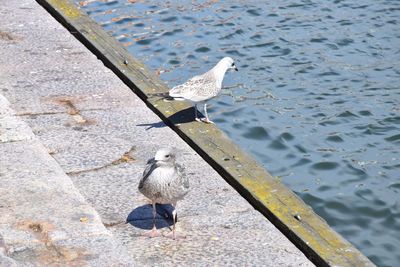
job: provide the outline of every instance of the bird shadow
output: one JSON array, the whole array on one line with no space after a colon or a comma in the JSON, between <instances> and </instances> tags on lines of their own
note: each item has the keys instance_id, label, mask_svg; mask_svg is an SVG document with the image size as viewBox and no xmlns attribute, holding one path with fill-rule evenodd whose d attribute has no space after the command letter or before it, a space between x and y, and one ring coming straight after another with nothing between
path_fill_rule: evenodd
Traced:
<instances>
[{"instance_id":1,"label":"bird shadow","mask_svg":"<svg viewBox=\"0 0 400 267\"><path fill-rule=\"evenodd\" d=\"M179 111L172 115L168 117L169 122L172 124L182 124L189 123L195 121L195 112L194 107L189 107L187 108ZM162 121L154 123L138 124L136 125L138 126L147 126L146 130L148 130L152 128L162 128L168 126ZM203 117L201 113L199 111L198 113L199 117Z\"/></svg>"},{"instance_id":2,"label":"bird shadow","mask_svg":"<svg viewBox=\"0 0 400 267\"><path fill-rule=\"evenodd\" d=\"M191 122L195 121L195 107L188 107L188 108L181 110L172 115L168 117L169 121L174 124L182 124ZM199 111L198 114L200 116L202 115Z\"/></svg>"},{"instance_id":3,"label":"bird shadow","mask_svg":"<svg viewBox=\"0 0 400 267\"><path fill-rule=\"evenodd\" d=\"M135 126L149 126L144 130L148 130L154 128L162 128L166 127L166 125L163 121L159 121L161 122L151 123L138 124Z\"/></svg>"},{"instance_id":4,"label":"bird shadow","mask_svg":"<svg viewBox=\"0 0 400 267\"><path fill-rule=\"evenodd\" d=\"M126 222L137 228L150 230L153 226L153 222L152 205L148 204L149 205L144 205L136 208L130 212L126 220ZM173 224L173 219L172 212L175 208L169 204L156 204L156 228L159 229L169 227Z\"/></svg>"}]
</instances>

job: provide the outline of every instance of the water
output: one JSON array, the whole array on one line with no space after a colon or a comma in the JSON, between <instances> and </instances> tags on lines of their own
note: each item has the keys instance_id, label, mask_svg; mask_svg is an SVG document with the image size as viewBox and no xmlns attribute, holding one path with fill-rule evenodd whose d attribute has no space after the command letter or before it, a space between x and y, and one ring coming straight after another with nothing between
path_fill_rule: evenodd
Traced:
<instances>
[{"instance_id":1,"label":"water","mask_svg":"<svg viewBox=\"0 0 400 267\"><path fill-rule=\"evenodd\" d=\"M143 61L172 87L195 75L205 72L224 56L232 56L236 61L240 72L227 74L222 95L211 102L210 116L237 144L250 153L274 175L279 177L335 229L379 266L399 266L400 258L400 39L400 1L301 1L297 0L287 1L134 1L121 0L90 2L82 8L122 43L136 57Z\"/></svg>"}]
</instances>

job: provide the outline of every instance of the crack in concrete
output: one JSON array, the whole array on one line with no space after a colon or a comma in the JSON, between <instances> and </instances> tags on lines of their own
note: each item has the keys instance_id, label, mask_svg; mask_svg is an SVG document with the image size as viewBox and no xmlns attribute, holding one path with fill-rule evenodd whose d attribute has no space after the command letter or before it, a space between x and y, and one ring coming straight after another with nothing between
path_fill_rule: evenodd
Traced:
<instances>
[{"instance_id":1,"label":"crack in concrete","mask_svg":"<svg viewBox=\"0 0 400 267\"><path fill-rule=\"evenodd\" d=\"M85 117L80 114L80 110L75 106L71 99L57 99L57 102L63 105L67 108L67 113L72 116L72 117L76 123L81 124L87 125L88 124L92 124L95 122L92 120L86 119Z\"/></svg>"},{"instance_id":2,"label":"crack in concrete","mask_svg":"<svg viewBox=\"0 0 400 267\"><path fill-rule=\"evenodd\" d=\"M132 155L132 154L135 150L136 149L135 146L132 146L129 151L125 152L121 157L107 164L102 166L89 169L82 170L76 171L67 172L66 174L70 176L73 176L81 174L90 172L97 171L113 166L118 165L124 163L128 163L134 161L135 161L135 159Z\"/></svg>"},{"instance_id":3,"label":"crack in concrete","mask_svg":"<svg viewBox=\"0 0 400 267\"><path fill-rule=\"evenodd\" d=\"M22 116L20 117L27 116L39 116L52 115L63 114L67 114L72 115L67 111L51 111L47 112L40 112L34 113L36 112L31 112L17 113L16 116ZM94 108L90 109L83 109L79 111L89 111L108 110L110 109L98 108Z\"/></svg>"}]
</instances>

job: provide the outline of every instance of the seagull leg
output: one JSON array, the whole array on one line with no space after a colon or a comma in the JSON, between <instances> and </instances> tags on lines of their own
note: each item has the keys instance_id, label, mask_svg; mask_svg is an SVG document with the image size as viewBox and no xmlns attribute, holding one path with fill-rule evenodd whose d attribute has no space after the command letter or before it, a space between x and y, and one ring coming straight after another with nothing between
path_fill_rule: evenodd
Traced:
<instances>
[{"instance_id":1,"label":"seagull leg","mask_svg":"<svg viewBox=\"0 0 400 267\"><path fill-rule=\"evenodd\" d=\"M214 122L210 120L209 119L207 111L207 103L205 103L204 106L205 117L206 117L204 121L205 123L209 123L214 124Z\"/></svg>"},{"instance_id":2,"label":"seagull leg","mask_svg":"<svg viewBox=\"0 0 400 267\"><path fill-rule=\"evenodd\" d=\"M197 104L195 104L194 107L195 116L195 120L199 122L202 120L198 118Z\"/></svg>"},{"instance_id":3,"label":"seagull leg","mask_svg":"<svg viewBox=\"0 0 400 267\"><path fill-rule=\"evenodd\" d=\"M157 230L156 227L156 213L157 215L156 208L156 202L152 201L152 206L153 222L153 228L151 230L144 233L143 236L146 236L152 238L160 235Z\"/></svg>"},{"instance_id":4,"label":"seagull leg","mask_svg":"<svg viewBox=\"0 0 400 267\"><path fill-rule=\"evenodd\" d=\"M174 209L172 213L173 217L173 227L172 232L169 233L165 236L168 237L169 237L173 239L183 239L187 237L184 235L177 235L176 232L176 218L177 214L176 207L176 203L174 203L171 205L175 208Z\"/></svg>"}]
</instances>

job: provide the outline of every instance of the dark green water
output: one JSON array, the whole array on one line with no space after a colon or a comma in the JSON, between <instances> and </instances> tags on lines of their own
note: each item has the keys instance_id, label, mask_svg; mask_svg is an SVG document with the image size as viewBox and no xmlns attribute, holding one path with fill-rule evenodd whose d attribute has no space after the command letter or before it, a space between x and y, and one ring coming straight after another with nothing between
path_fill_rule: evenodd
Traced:
<instances>
[{"instance_id":1,"label":"dark green water","mask_svg":"<svg viewBox=\"0 0 400 267\"><path fill-rule=\"evenodd\" d=\"M129 49L132 54L146 63L149 68L157 72L171 87L209 69L222 57L229 56L235 59L240 71L236 73L228 73L224 80L225 89L222 95L211 101L210 116L233 140L250 153L274 175L278 176L335 229L364 253L378 266L400 266L400 1L238 1L139 1L132 3L126 0L89 2L83 9Z\"/></svg>"}]
</instances>

